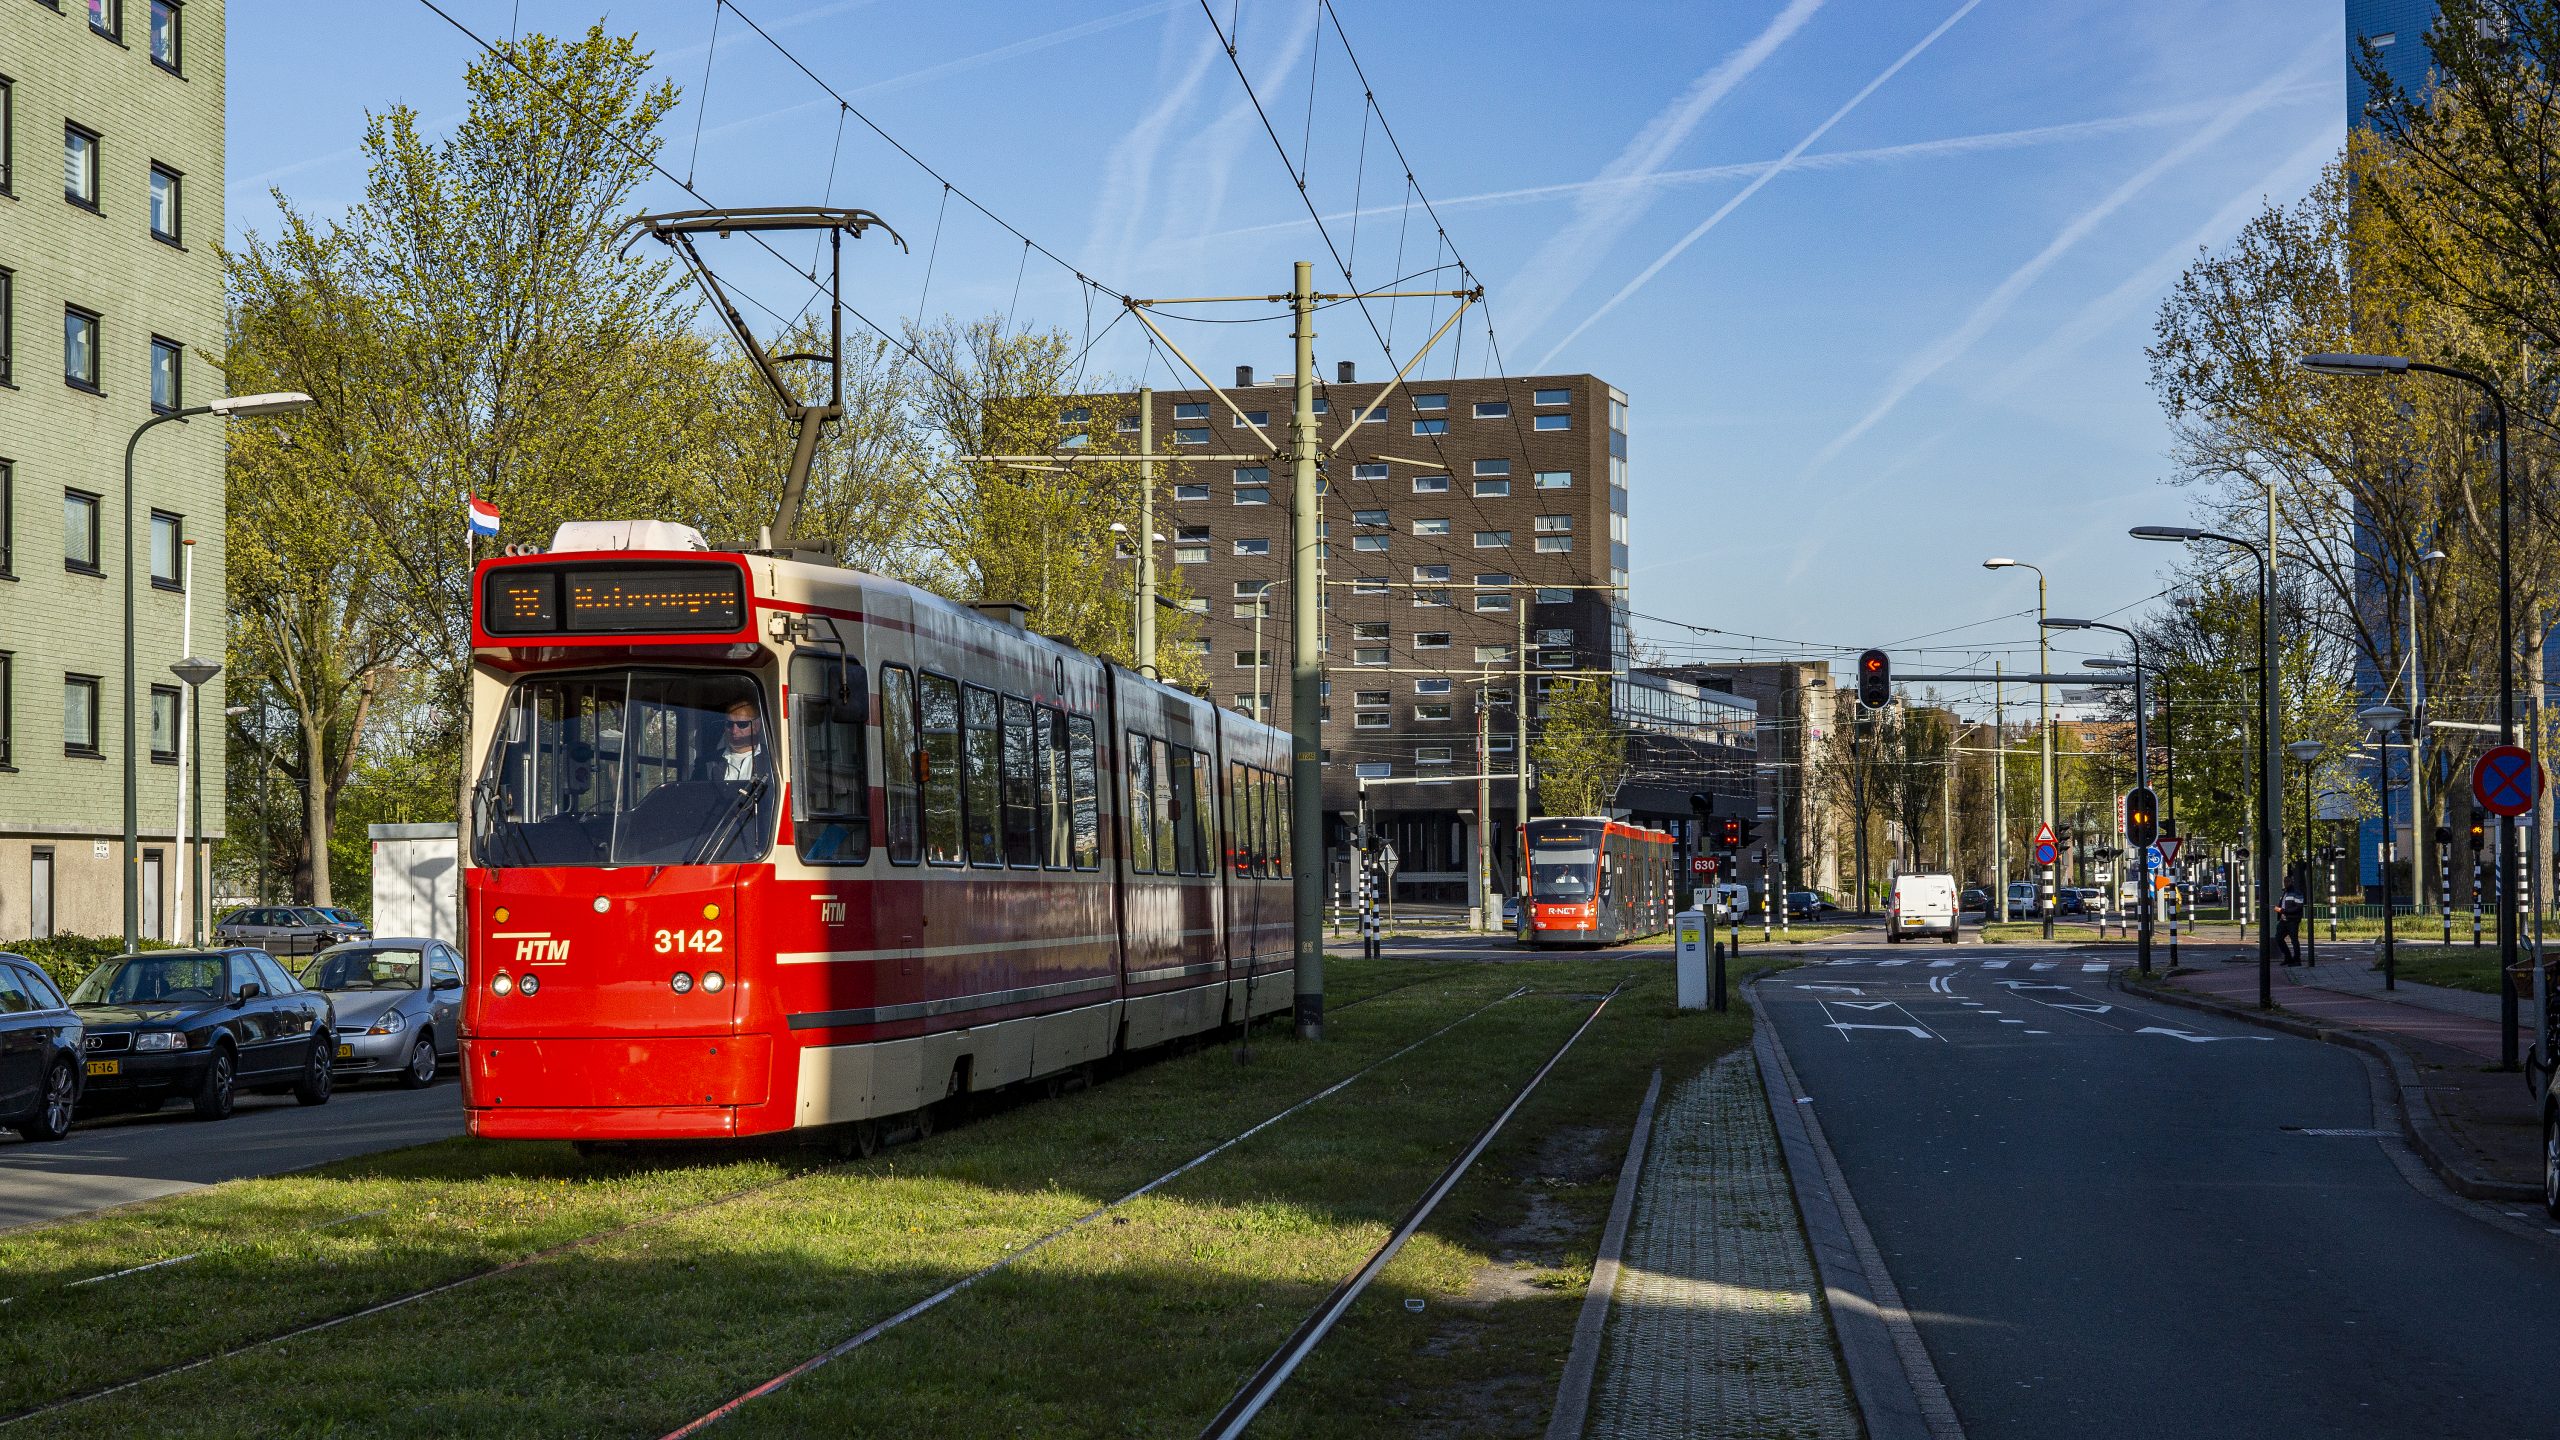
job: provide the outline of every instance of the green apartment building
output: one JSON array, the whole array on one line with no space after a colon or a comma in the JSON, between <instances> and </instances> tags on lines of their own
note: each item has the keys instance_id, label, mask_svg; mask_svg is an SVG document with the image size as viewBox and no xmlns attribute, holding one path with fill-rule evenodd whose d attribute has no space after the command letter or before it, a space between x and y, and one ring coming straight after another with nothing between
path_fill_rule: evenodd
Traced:
<instances>
[{"instance_id":1,"label":"green apartment building","mask_svg":"<svg viewBox=\"0 0 2560 1440\"><path fill-rule=\"evenodd\" d=\"M184 938L178 891L179 715L187 699L170 665L189 651L219 661L225 652L224 422L208 417L157 426L139 442L128 533L123 480L127 441L153 415L223 394L224 7L220 0L0 0L0 941L58 933L121 934L125 710L135 706L144 934ZM220 678L205 687L195 711L205 825L221 833L223 694ZM122 614L129 582L136 616L135 694L125 694ZM181 635L192 549L193 637ZM201 896L201 870L184 886L188 911Z\"/></svg>"}]
</instances>

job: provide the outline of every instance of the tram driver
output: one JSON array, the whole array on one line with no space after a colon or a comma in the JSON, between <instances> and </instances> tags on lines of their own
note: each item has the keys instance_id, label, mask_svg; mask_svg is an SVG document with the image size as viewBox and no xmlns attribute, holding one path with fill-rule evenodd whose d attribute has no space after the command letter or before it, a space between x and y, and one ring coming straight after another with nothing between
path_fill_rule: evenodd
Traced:
<instances>
[{"instance_id":1,"label":"tram driver","mask_svg":"<svg viewBox=\"0 0 2560 1440\"><path fill-rule=\"evenodd\" d=\"M728 704L722 743L697 761L693 780L743 784L760 779L770 782L774 768L770 749L766 742L760 706L753 696L742 697Z\"/></svg>"}]
</instances>

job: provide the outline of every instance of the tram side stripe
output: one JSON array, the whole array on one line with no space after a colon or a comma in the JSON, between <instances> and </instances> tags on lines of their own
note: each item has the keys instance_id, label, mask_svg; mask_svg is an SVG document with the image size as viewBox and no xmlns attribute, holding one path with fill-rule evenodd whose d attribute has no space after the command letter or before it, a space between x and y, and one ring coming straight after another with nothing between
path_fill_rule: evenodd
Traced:
<instances>
[{"instance_id":1,"label":"tram side stripe","mask_svg":"<svg viewBox=\"0 0 2560 1440\"><path fill-rule=\"evenodd\" d=\"M1087 1227L1121 1207L1160 1188L1264 1130L1334 1094L1500 1004L1529 993L1525 985L1462 1016L1222 1142L1113 1201L1043 1235L991 1263L667 1433L661 1440L680 1440L698 1434L753 1401L773 1393L933 1309L983 1280L1052 1242Z\"/></svg>"}]
</instances>

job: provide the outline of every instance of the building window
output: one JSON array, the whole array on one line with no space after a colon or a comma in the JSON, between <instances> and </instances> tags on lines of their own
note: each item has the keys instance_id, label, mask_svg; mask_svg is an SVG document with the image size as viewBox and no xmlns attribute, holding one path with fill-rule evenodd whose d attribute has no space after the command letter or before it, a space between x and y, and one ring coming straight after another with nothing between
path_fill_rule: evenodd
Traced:
<instances>
[{"instance_id":1,"label":"building window","mask_svg":"<svg viewBox=\"0 0 2560 1440\"><path fill-rule=\"evenodd\" d=\"M1452 705L1446 701L1435 703L1419 704L1414 707L1413 718L1419 722L1446 722L1452 719Z\"/></svg>"},{"instance_id":2,"label":"building window","mask_svg":"<svg viewBox=\"0 0 2560 1440\"><path fill-rule=\"evenodd\" d=\"M154 685L150 687L149 738L150 758L154 763L176 764L178 759L179 706L183 697L177 687Z\"/></svg>"},{"instance_id":3,"label":"building window","mask_svg":"<svg viewBox=\"0 0 2560 1440\"><path fill-rule=\"evenodd\" d=\"M1538 553L1570 553L1574 547L1571 535L1537 535L1534 540L1534 550Z\"/></svg>"},{"instance_id":4,"label":"building window","mask_svg":"<svg viewBox=\"0 0 2560 1440\"><path fill-rule=\"evenodd\" d=\"M1480 498L1494 498L1507 497L1510 493L1510 479L1478 479L1473 482L1473 494Z\"/></svg>"},{"instance_id":5,"label":"building window","mask_svg":"<svg viewBox=\"0 0 2560 1440\"><path fill-rule=\"evenodd\" d=\"M101 574L100 557L100 497L86 492L66 490L64 494L65 564L67 570L87 574Z\"/></svg>"},{"instance_id":6,"label":"building window","mask_svg":"<svg viewBox=\"0 0 2560 1440\"><path fill-rule=\"evenodd\" d=\"M174 73L180 73L181 62L180 7L176 0L150 0L149 52L153 62Z\"/></svg>"},{"instance_id":7,"label":"building window","mask_svg":"<svg viewBox=\"0 0 2560 1440\"><path fill-rule=\"evenodd\" d=\"M1241 538L1232 541L1233 555L1248 557L1268 556L1270 552L1270 541L1266 538Z\"/></svg>"},{"instance_id":8,"label":"building window","mask_svg":"<svg viewBox=\"0 0 2560 1440\"><path fill-rule=\"evenodd\" d=\"M1352 626L1353 638L1358 641L1386 642L1391 638L1390 625L1386 622L1354 622Z\"/></svg>"},{"instance_id":9,"label":"building window","mask_svg":"<svg viewBox=\"0 0 2560 1440\"><path fill-rule=\"evenodd\" d=\"M1388 648L1383 646L1375 647L1353 647L1353 665L1358 666L1384 667L1388 662Z\"/></svg>"},{"instance_id":10,"label":"building window","mask_svg":"<svg viewBox=\"0 0 2560 1440\"><path fill-rule=\"evenodd\" d=\"M155 510L150 515L150 579L155 588L176 591L182 587L183 517Z\"/></svg>"},{"instance_id":11,"label":"building window","mask_svg":"<svg viewBox=\"0 0 2560 1440\"><path fill-rule=\"evenodd\" d=\"M1172 432L1174 443L1178 445L1204 445L1208 443L1209 429L1203 428L1177 428Z\"/></svg>"},{"instance_id":12,"label":"building window","mask_svg":"<svg viewBox=\"0 0 2560 1440\"><path fill-rule=\"evenodd\" d=\"M151 404L155 411L165 414L173 412L182 406L182 347L175 342L154 336L150 343Z\"/></svg>"},{"instance_id":13,"label":"building window","mask_svg":"<svg viewBox=\"0 0 2560 1440\"><path fill-rule=\"evenodd\" d=\"M1414 693L1418 695L1442 696L1451 694L1453 682L1445 677L1418 678L1414 682Z\"/></svg>"},{"instance_id":14,"label":"building window","mask_svg":"<svg viewBox=\"0 0 2560 1440\"><path fill-rule=\"evenodd\" d=\"M1622 433L1626 430L1628 407L1625 399L1614 397L1609 402L1609 416L1611 430Z\"/></svg>"},{"instance_id":15,"label":"building window","mask_svg":"<svg viewBox=\"0 0 2560 1440\"><path fill-rule=\"evenodd\" d=\"M99 318L95 313L67 306L64 321L64 376L67 384L93 392L99 392Z\"/></svg>"},{"instance_id":16,"label":"building window","mask_svg":"<svg viewBox=\"0 0 2560 1440\"><path fill-rule=\"evenodd\" d=\"M1412 408L1418 412L1441 412L1447 409L1448 398L1446 394L1414 394L1411 398Z\"/></svg>"},{"instance_id":17,"label":"building window","mask_svg":"<svg viewBox=\"0 0 2560 1440\"><path fill-rule=\"evenodd\" d=\"M1449 591L1434 589L1418 589L1413 592L1411 603L1414 608L1447 608L1450 604Z\"/></svg>"},{"instance_id":18,"label":"building window","mask_svg":"<svg viewBox=\"0 0 2560 1440\"><path fill-rule=\"evenodd\" d=\"M1476 645L1474 652L1474 660L1479 664L1510 663L1513 657L1511 645L1506 644Z\"/></svg>"},{"instance_id":19,"label":"building window","mask_svg":"<svg viewBox=\"0 0 2560 1440\"><path fill-rule=\"evenodd\" d=\"M1508 548L1511 542L1511 532L1507 530L1477 531L1474 535L1474 549Z\"/></svg>"},{"instance_id":20,"label":"building window","mask_svg":"<svg viewBox=\"0 0 2560 1440\"><path fill-rule=\"evenodd\" d=\"M180 200L181 178L177 173L155 163L150 169L149 226L153 237L177 245L181 240L181 221Z\"/></svg>"},{"instance_id":21,"label":"building window","mask_svg":"<svg viewBox=\"0 0 2560 1440\"><path fill-rule=\"evenodd\" d=\"M1181 609L1186 613L1205 616L1210 608L1206 596L1188 596L1181 601ZM1210 642L1205 638L1200 638L1193 641L1194 652L1205 657L1208 653ZM1188 563L1201 563L1200 560Z\"/></svg>"},{"instance_id":22,"label":"building window","mask_svg":"<svg viewBox=\"0 0 2560 1440\"><path fill-rule=\"evenodd\" d=\"M1381 577L1355 577L1352 582L1351 588L1353 596L1381 596L1387 594L1387 582Z\"/></svg>"},{"instance_id":23,"label":"building window","mask_svg":"<svg viewBox=\"0 0 2560 1440\"><path fill-rule=\"evenodd\" d=\"M1412 579L1418 583L1446 584L1450 578L1450 566L1443 564L1430 564L1413 566Z\"/></svg>"},{"instance_id":24,"label":"building window","mask_svg":"<svg viewBox=\"0 0 2560 1440\"><path fill-rule=\"evenodd\" d=\"M1270 479L1268 466L1237 467L1232 474L1233 483L1238 486L1268 486Z\"/></svg>"},{"instance_id":25,"label":"building window","mask_svg":"<svg viewBox=\"0 0 2560 1440\"><path fill-rule=\"evenodd\" d=\"M1573 480L1571 471L1535 471L1535 488L1543 490L1572 488Z\"/></svg>"},{"instance_id":26,"label":"building window","mask_svg":"<svg viewBox=\"0 0 2560 1440\"><path fill-rule=\"evenodd\" d=\"M1363 779L1377 779L1390 777L1394 771L1390 762L1357 762L1355 766L1355 777Z\"/></svg>"},{"instance_id":27,"label":"building window","mask_svg":"<svg viewBox=\"0 0 2560 1440\"><path fill-rule=\"evenodd\" d=\"M1570 391L1566 389L1536 389L1533 394L1534 405L1541 407L1569 405L1571 399Z\"/></svg>"},{"instance_id":28,"label":"building window","mask_svg":"<svg viewBox=\"0 0 2560 1440\"><path fill-rule=\"evenodd\" d=\"M1234 428L1248 428L1248 426L1266 426L1270 423L1268 410L1241 411L1232 422Z\"/></svg>"},{"instance_id":29,"label":"building window","mask_svg":"<svg viewBox=\"0 0 2560 1440\"><path fill-rule=\"evenodd\" d=\"M1419 436L1438 436L1447 434L1448 421L1444 418L1417 418L1412 423L1412 434Z\"/></svg>"},{"instance_id":30,"label":"building window","mask_svg":"<svg viewBox=\"0 0 2560 1440\"><path fill-rule=\"evenodd\" d=\"M1573 528L1573 517L1567 514L1537 516L1534 522L1534 529L1539 533L1570 533Z\"/></svg>"},{"instance_id":31,"label":"building window","mask_svg":"<svg viewBox=\"0 0 2560 1440\"><path fill-rule=\"evenodd\" d=\"M14 579L14 462L0 459L0 579Z\"/></svg>"},{"instance_id":32,"label":"building window","mask_svg":"<svg viewBox=\"0 0 2560 1440\"><path fill-rule=\"evenodd\" d=\"M94 31L111 39L121 39L122 0L87 0L90 23Z\"/></svg>"},{"instance_id":33,"label":"building window","mask_svg":"<svg viewBox=\"0 0 2560 1440\"><path fill-rule=\"evenodd\" d=\"M1176 484L1174 496L1176 501L1204 501L1210 498L1210 488L1204 484Z\"/></svg>"},{"instance_id":34,"label":"building window","mask_svg":"<svg viewBox=\"0 0 2560 1440\"><path fill-rule=\"evenodd\" d=\"M1382 404L1374 410L1366 412L1365 418L1362 423L1375 424L1383 424L1387 422L1386 407ZM1317 401L1317 414L1325 413L1325 400L1320 396Z\"/></svg>"},{"instance_id":35,"label":"building window","mask_svg":"<svg viewBox=\"0 0 2560 1440\"><path fill-rule=\"evenodd\" d=\"M1511 472L1511 464L1509 459L1478 459L1473 462L1472 474L1481 477L1508 476Z\"/></svg>"},{"instance_id":36,"label":"building window","mask_svg":"<svg viewBox=\"0 0 2560 1440\"><path fill-rule=\"evenodd\" d=\"M1497 733L1487 735L1486 744L1487 754L1510 754L1514 747L1514 741L1512 735Z\"/></svg>"},{"instance_id":37,"label":"building window","mask_svg":"<svg viewBox=\"0 0 2560 1440\"><path fill-rule=\"evenodd\" d=\"M1206 544L1211 538L1210 526L1205 525L1185 525L1177 528L1176 539L1179 543L1190 544Z\"/></svg>"},{"instance_id":38,"label":"building window","mask_svg":"<svg viewBox=\"0 0 2560 1440\"><path fill-rule=\"evenodd\" d=\"M1533 417L1533 428L1538 431L1569 431L1572 427L1572 417L1568 414L1540 414Z\"/></svg>"},{"instance_id":39,"label":"building window","mask_svg":"<svg viewBox=\"0 0 2560 1440\"><path fill-rule=\"evenodd\" d=\"M1445 766L1452 763L1452 746L1419 746L1414 753L1415 763L1419 766Z\"/></svg>"},{"instance_id":40,"label":"building window","mask_svg":"<svg viewBox=\"0 0 2560 1440\"><path fill-rule=\"evenodd\" d=\"M1385 528L1390 524L1388 511L1382 509L1354 510L1353 521L1356 527Z\"/></svg>"},{"instance_id":41,"label":"building window","mask_svg":"<svg viewBox=\"0 0 2560 1440\"><path fill-rule=\"evenodd\" d=\"M1417 650L1436 649L1446 649L1451 647L1451 635L1447 632L1420 632L1413 637L1413 648Z\"/></svg>"},{"instance_id":42,"label":"building window","mask_svg":"<svg viewBox=\"0 0 2560 1440\"><path fill-rule=\"evenodd\" d=\"M1391 536L1381 534L1361 534L1354 537L1353 546L1355 552L1384 552L1388 550Z\"/></svg>"},{"instance_id":43,"label":"building window","mask_svg":"<svg viewBox=\"0 0 2560 1440\"><path fill-rule=\"evenodd\" d=\"M1539 587L1536 594L1536 604L1567 604L1573 599L1570 589Z\"/></svg>"},{"instance_id":44,"label":"building window","mask_svg":"<svg viewBox=\"0 0 2560 1440\"><path fill-rule=\"evenodd\" d=\"M1353 466L1353 477L1355 481L1386 481L1389 477L1389 467L1382 463L1360 463Z\"/></svg>"},{"instance_id":45,"label":"building window","mask_svg":"<svg viewBox=\"0 0 2560 1440\"><path fill-rule=\"evenodd\" d=\"M13 656L6 652L0 652L0 771L14 770Z\"/></svg>"},{"instance_id":46,"label":"building window","mask_svg":"<svg viewBox=\"0 0 2560 1440\"><path fill-rule=\"evenodd\" d=\"M1122 416L1118 421L1115 428L1119 433L1128 434L1138 433L1141 428L1139 418L1133 414Z\"/></svg>"},{"instance_id":47,"label":"building window","mask_svg":"<svg viewBox=\"0 0 2560 1440\"><path fill-rule=\"evenodd\" d=\"M1424 518L1411 521L1412 532L1418 536L1447 536L1450 532L1450 522L1445 518Z\"/></svg>"},{"instance_id":48,"label":"building window","mask_svg":"<svg viewBox=\"0 0 2560 1440\"><path fill-rule=\"evenodd\" d=\"M1257 651L1238 651L1233 653L1233 667L1240 669L1269 668L1271 664L1270 653L1268 649Z\"/></svg>"},{"instance_id":49,"label":"building window","mask_svg":"<svg viewBox=\"0 0 2560 1440\"><path fill-rule=\"evenodd\" d=\"M1185 402L1174 405L1174 419L1178 422L1194 422L1205 421L1208 417L1210 407L1207 402Z\"/></svg>"},{"instance_id":50,"label":"building window","mask_svg":"<svg viewBox=\"0 0 2560 1440\"><path fill-rule=\"evenodd\" d=\"M1355 711L1354 728L1358 730L1384 730L1390 728L1392 723L1391 711Z\"/></svg>"},{"instance_id":51,"label":"building window","mask_svg":"<svg viewBox=\"0 0 2560 1440\"><path fill-rule=\"evenodd\" d=\"M1270 493L1267 487L1255 486L1239 487L1234 493L1233 504L1240 506L1260 506L1270 504Z\"/></svg>"},{"instance_id":52,"label":"building window","mask_svg":"<svg viewBox=\"0 0 2560 1440\"><path fill-rule=\"evenodd\" d=\"M1207 546L1189 546L1177 545L1173 552L1174 562L1178 565L1193 565L1206 563L1208 556Z\"/></svg>"},{"instance_id":53,"label":"building window","mask_svg":"<svg viewBox=\"0 0 2560 1440\"><path fill-rule=\"evenodd\" d=\"M101 683L96 676L66 675L64 689L64 748L66 755L85 758L100 757L98 701Z\"/></svg>"},{"instance_id":54,"label":"building window","mask_svg":"<svg viewBox=\"0 0 2560 1440\"><path fill-rule=\"evenodd\" d=\"M1418 475L1413 478L1412 485L1413 494L1431 494L1446 493L1450 487L1449 477L1445 475Z\"/></svg>"},{"instance_id":55,"label":"building window","mask_svg":"<svg viewBox=\"0 0 2560 1440\"><path fill-rule=\"evenodd\" d=\"M14 271L0 268L0 386L14 385Z\"/></svg>"},{"instance_id":56,"label":"building window","mask_svg":"<svg viewBox=\"0 0 2560 1440\"><path fill-rule=\"evenodd\" d=\"M1474 597L1473 609L1478 613L1509 613L1512 608L1512 598L1506 593L1480 593Z\"/></svg>"},{"instance_id":57,"label":"building window","mask_svg":"<svg viewBox=\"0 0 2560 1440\"><path fill-rule=\"evenodd\" d=\"M1355 705L1363 708L1384 707L1390 704L1390 692L1383 690L1363 690L1355 692L1354 701Z\"/></svg>"},{"instance_id":58,"label":"building window","mask_svg":"<svg viewBox=\"0 0 2560 1440\"><path fill-rule=\"evenodd\" d=\"M14 194L14 84L7 76L0 76L0 194Z\"/></svg>"},{"instance_id":59,"label":"building window","mask_svg":"<svg viewBox=\"0 0 2560 1440\"><path fill-rule=\"evenodd\" d=\"M1510 415L1510 407L1506 401L1481 401L1474 403L1472 413L1474 418L1483 419L1506 418Z\"/></svg>"},{"instance_id":60,"label":"building window","mask_svg":"<svg viewBox=\"0 0 2560 1440\"><path fill-rule=\"evenodd\" d=\"M1065 407L1060 411L1059 420L1060 425L1072 425L1089 423L1091 419L1090 407L1084 406Z\"/></svg>"},{"instance_id":61,"label":"building window","mask_svg":"<svg viewBox=\"0 0 2560 1440\"><path fill-rule=\"evenodd\" d=\"M98 208L100 143L97 135L76 125L65 123L64 180L66 201L94 210Z\"/></svg>"}]
</instances>

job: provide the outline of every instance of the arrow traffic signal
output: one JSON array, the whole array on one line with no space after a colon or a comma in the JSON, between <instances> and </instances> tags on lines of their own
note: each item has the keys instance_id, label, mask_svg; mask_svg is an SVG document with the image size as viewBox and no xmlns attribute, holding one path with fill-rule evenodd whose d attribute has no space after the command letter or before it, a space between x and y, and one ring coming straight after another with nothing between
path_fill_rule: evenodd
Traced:
<instances>
[{"instance_id":1,"label":"arrow traffic signal","mask_svg":"<svg viewBox=\"0 0 2560 1440\"><path fill-rule=\"evenodd\" d=\"M1889 657L1882 650L1870 649L1862 652L1858 662L1858 697L1861 704L1871 709L1884 709L1891 700L1891 678Z\"/></svg>"},{"instance_id":2,"label":"arrow traffic signal","mask_svg":"<svg viewBox=\"0 0 2560 1440\"><path fill-rule=\"evenodd\" d=\"M2128 792L2125 803L2126 833L2131 844L2138 849L2147 848L2156 842L2159 832L2159 821L2157 797L2152 789L2146 786L2137 786Z\"/></svg>"}]
</instances>

